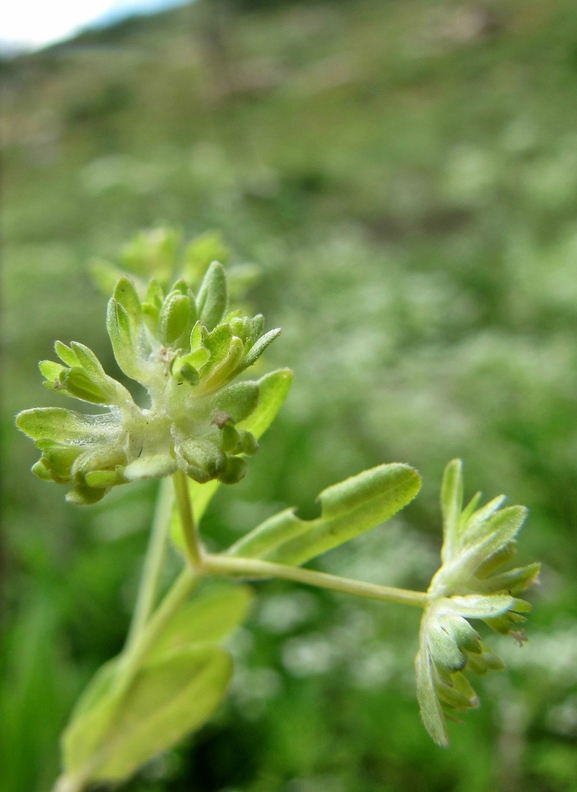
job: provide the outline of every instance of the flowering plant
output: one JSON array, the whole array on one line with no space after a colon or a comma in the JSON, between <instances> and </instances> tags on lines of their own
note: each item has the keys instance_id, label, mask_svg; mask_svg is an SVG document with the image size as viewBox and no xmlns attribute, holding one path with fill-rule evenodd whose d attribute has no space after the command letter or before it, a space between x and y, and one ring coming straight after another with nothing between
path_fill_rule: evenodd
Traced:
<instances>
[{"instance_id":1,"label":"flowering plant","mask_svg":"<svg viewBox=\"0 0 577 792\"><path fill-rule=\"evenodd\" d=\"M132 278L101 265L100 280L119 274L108 306L107 329L118 365L127 377L144 386L148 401L141 407L123 384L106 374L95 353L80 343L56 343L55 350L61 362L45 361L39 365L49 389L97 406L105 412L91 415L57 407L28 409L17 416L17 426L34 440L42 455L32 470L40 478L69 486L66 499L81 506L96 503L114 487L143 478L163 479L136 605L124 651L100 669L76 706L62 740L63 772L54 789L60 792L80 792L96 782L119 782L131 776L142 764L199 727L209 718L226 693L232 670L231 656L221 644L246 615L252 593L240 580L276 577L339 591L423 608L416 668L418 698L425 727L437 744L448 744L445 716L475 706L478 701L463 671L483 672L504 667L468 621L476 618L522 642L526 638L519 628L530 605L516 597L537 578L539 564L500 571L515 555L515 538L527 514L523 507L502 508L502 496L478 509L479 494L463 509L462 463L456 459L447 466L441 492L444 539L441 565L426 593L381 586L303 568L304 563L389 519L412 500L420 489L420 475L406 464L382 464L328 488L320 494L321 514L314 520L301 520L290 508L266 520L221 554L207 553L198 529L200 518L220 484L235 484L248 473L247 458L258 451L258 439L273 421L290 388L293 373L283 368L255 380L237 379L255 363L281 330L264 331L263 316L249 317L229 308L229 285L226 270L214 260L206 269L195 291L195 266L212 242L205 236L189 249L182 272L169 283L175 267L166 261L173 239L167 231L137 238L128 257ZM183 556L183 569L160 602L158 592L169 534ZM206 576L235 580L207 592L197 586ZM140 277L148 266L149 281Z\"/></svg>"}]
</instances>

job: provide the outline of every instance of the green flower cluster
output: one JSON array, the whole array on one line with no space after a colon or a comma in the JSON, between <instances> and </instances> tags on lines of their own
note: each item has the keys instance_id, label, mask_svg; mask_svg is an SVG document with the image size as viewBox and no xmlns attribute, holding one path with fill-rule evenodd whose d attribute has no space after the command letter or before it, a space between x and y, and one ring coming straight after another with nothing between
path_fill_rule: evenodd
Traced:
<instances>
[{"instance_id":1,"label":"green flower cluster","mask_svg":"<svg viewBox=\"0 0 577 792\"><path fill-rule=\"evenodd\" d=\"M420 632L420 645L416 659L417 693L425 726L435 741L442 746L448 743L444 716L453 717L454 712L478 706L478 698L462 671L467 670L480 674L504 668L502 660L488 649L467 619L480 619L497 632L511 635L521 643L526 639L521 626L526 619L523 613L531 610L528 603L516 597L536 580L541 566L537 563L503 572L498 572L515 556L515 538L527 515L527 510L519 505L500 509L505 497L500 496L478 510L479 492L463 510L463 481L461 460L454 460L446 467L441 494L444 540L442 551L442 566L433 578L429 591L431 602L424 611Z\"/></svg>"},{"instance_id":2,"label":"green flower cluster","mask_svg":"<svg viewBox=\"0 0 577 792\"><path fill-rule=\"evenodd\" d=\"M106 374L96 355L83 344L56 342L55 350L62 363L43 361L40 366L47 388L107 408L104 414L88 415L60 408L36 408L19 413L16 425L35 441L42 454L32 471L42 479L73 485L66 498L77 504L96 503L114 486L137 479L167 476L179 469L201 484L216 479L229 485L242 479L247 471L246 458L259 450L254 435L236 426L254 412L259 400L259 384L254 381L232 382L255 362L280 332L278 328L263 335L264 319L261 314L252 318L228 310L228 289L226 272L218 262L211 263L195 295L184 280L177 281L166 295L159 282L151 279L142 300L133 282L124 276L117 283L108 306L107 329L118 365L128 377L144 385L150 397L147 407L138 407L128 389Z\"/></svg>"}]
</instances>

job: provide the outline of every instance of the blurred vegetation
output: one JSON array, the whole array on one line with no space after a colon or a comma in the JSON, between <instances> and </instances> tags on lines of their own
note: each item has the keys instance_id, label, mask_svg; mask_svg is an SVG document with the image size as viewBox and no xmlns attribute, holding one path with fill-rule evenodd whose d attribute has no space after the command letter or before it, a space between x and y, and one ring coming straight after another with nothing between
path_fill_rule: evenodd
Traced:
<instances>
[{"instance_id":1,"label":"blurred vegetation","mask_svg":"<svg viewBox=\"0 0 577 792\"><path fill-rule=\"evenodd\" d=\"M46 792L57 774L57 738L76 696L96 667L120 649L126 631L155 495L154 487L136 485L85 511L65 505L62 492L27 473L36 451L12 429L13 413L57 400L40 386L36 360L52 356L52 339L87 342L116 375L104 328L105 301L89 279L93 257L112 258L137 230L162 223L184 230L185 238L219 228L235 263L256 263L263 273L249 300L285 333L268 354L268 365L290 365L296 371L293 393L242 484L217 496L203 527L209 545L222 546L283 505L298 505L302 516L314 514L314 497L323 487L379 462L407 461L424 474L424 491L401 518L328 555L321 568L392 585L424 587L435 566L440 542L438 491L443 465L455 455L465 458L468 486L491 497L501 492L532 509L520 546L521 562L545 561L526 647L498 646L511 670L486 680L482 708L451 729L452 747L444 752L432 744L419 721L412 676L419 615L393 605L368 603L279 583L261 584L259 603L232 646L239 665L232 693L211 724L188 743L147 767L124 792L367 792L426 791L575 792L577 785L577 119L577 8L572 0L512 0L467 4L445 0L364 0L315 3L230 3L202 0L166 14L133 20L4 64L4 306L3 341L4 527L1 552L0 783L1 792Z\"/></svg>"}]
</instances>

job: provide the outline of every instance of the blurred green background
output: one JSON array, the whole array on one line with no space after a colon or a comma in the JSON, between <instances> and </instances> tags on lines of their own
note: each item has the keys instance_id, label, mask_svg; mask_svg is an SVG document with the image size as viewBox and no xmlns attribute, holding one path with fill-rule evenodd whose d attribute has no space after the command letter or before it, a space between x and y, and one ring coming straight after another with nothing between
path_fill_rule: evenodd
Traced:
<instances>
[{"instance_id":1,"label":"blurred green background","mask_svg":"<svg viewBox=\"0 0 577 792\"><path fill-rule=\"evenodd\" d=\"M249 294L249 304L285 331L267 354L266 366L290 365L296 373L292 394L241 485L219 492L202 527L210 547L222 547L278 509L297 504L301 516L315 515L314 498L323 487L383 461L415 464L425 478L422 494L399 518L317 561L317 568L383 583L423 589L436 567L440 545L439 484L444 463L458 455L466 461L466 495L503 493L532 510L520 543L520 562L545 562L525 647L493 636L510 669L480 681L481 707L451 729L451 749L437 749L420 724L414 692L413 664L419 613L393 605L365 602L278 582L262 584L250 620L232 641L238 669L228 701L201 733L144 769L124 792L575 792L577 786L577 11L574 0L504 0L480 4L433 0L349 0L310 2L201 0L156 17L133 19L35 54L3 62L4 112L3 390L4 522L1 550L0 789L4 792L48 792L58 770L57 738L77 695L97 666L120 650L131 612L156 488L134 485L85 510L64 504L64 490L37 480L28 471L37 453L12 427L15 411L58 400L41 387L35 361L52 356L52 341L76 339L93 347L112 373L116 370L104 328L105 299L91 283L88 266L93 257L113 258L136 231L162 223L183 229L186 238L217 228L232 251L232 261L257 263L263 275Z\"/></svg>"}]
</instances>

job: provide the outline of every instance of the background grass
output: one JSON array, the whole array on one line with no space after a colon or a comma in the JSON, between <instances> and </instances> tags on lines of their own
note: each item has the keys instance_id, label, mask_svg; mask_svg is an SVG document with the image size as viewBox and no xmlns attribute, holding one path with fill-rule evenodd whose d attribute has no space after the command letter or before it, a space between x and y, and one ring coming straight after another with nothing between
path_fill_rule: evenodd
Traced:
<instances>
[{"instance_id":1,"label":"background grass","mask_svg":"<svg viewBox=\"0 0 577 792\"><path fill-rule=\"evenodd\" d=\"M496 639L510 670L479 683L483 706L451 730L452 748L445 752L433 746L419 721L412 676L419 615L393 605L368 603L279 583L262 584L250 621L234 640L237 674L231 695L209 726L184 745L147 767L125 792L410 792L577 791L577 112L577 8L571 0L503 0L479 5L437 0L364 0L317 3L200 2L156 17L137 19L4 64L4 293L3 348L4 510L0 676L0 788L5 792L49 791L58 767L57 739L76 696L97 666L121 648L132 604L155 493L154 487L134 485L85 510L65 505L62 491L29 475L35 449L13 430L12 415L21 408L57 402L40 384L35 361L52 356L52 339L77 340L92 346L112 373L115 366L104 330L105 301L89 280L88 265L93 256L112 258L136 231L162 222L182 229L186 237L219 228L238 262L258 263L262 274L249 302L285 331L267 355L267 366L289 365L296 371L293 392L241 485L219 493L203 525L209 544L220 547L283 506L297 505L302 516L315 514L314 498L323 487L382 461L407 461L424 475L424 491L400 518L325 557L318 567L387 584L424 588L437 563L440 538L438 491L443 466L455 455L465 459L467 493L506 494L532 511L520 543L521 561L544 560L542 584L533 594L529 644L521 649Z\"/></svg>"}]
</instances>

